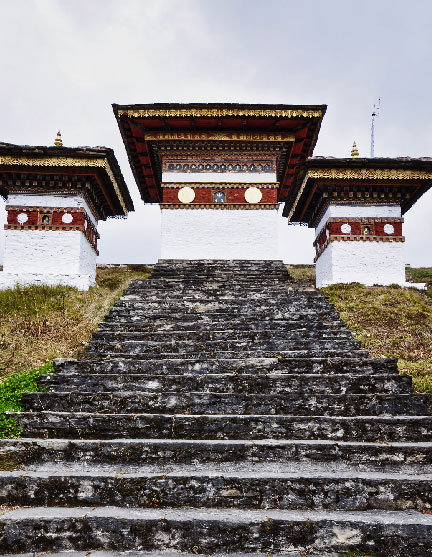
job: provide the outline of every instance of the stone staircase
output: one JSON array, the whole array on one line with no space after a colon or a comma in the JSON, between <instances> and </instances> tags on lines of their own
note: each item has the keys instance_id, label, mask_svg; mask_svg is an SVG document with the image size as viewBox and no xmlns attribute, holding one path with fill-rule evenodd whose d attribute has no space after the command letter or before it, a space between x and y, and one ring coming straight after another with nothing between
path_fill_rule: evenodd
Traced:
<instances>
[{"instance_id":1,"label":"stone staircase","mask_svg":"<svg viewBox=\"0 0 432 557\"><path fill-rule=\"evenodd\" d=\"M25 432L23 439L1 441L0 451L23 466L0 474L0 505L8 506L0 516L0 554L89 556L104 555L162 555L315 556L319 555L432 556L432 516L421 511L432 507L432 424L426 396L413 394L410 377L398 375L395 360L368 358L321 292L296 285L279 261L163 261L156 265L150 281L134 281L110 311L79 360L57 360L55 374L39 379L47 391L24 395L25 412L12 413Z\"/></svg>"}]
</instances>

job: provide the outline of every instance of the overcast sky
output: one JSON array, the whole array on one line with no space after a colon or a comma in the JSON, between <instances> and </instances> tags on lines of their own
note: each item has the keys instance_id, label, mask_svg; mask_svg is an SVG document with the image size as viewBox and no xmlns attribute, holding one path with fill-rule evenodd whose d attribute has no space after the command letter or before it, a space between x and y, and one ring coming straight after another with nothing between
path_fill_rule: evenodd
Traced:
<instances>
[{"instance_id":1,"label":"overcast sky","mask_svg":"<svg viewBox=\"0 0 432 557\"><path fill-rule=\"evenodd\" d=\"M378 97L382 97L382 111L376 125L376 156L432 156L432 32L432 2L428 0L361 0L353 3L347 0L21 0L0 0L0 140L18 144L51 145L60 127L65 146L104 145L114 148L137 210L124 221L113 220L100 224L100 262L155 262L159 256L160 212L158 206L143 205L133 178L111 106L113 102L121 104L161 102L219 102L329 104L314 155L349 156L354 138L362 156L369 156L371 111ZM405 217L406 261L413 265L432 266L432 190L419 201ZM303 227L287 226L286 219L280 218L281 258L290 263L312 263L313 231Z\"/></svg>"}]
</instances>

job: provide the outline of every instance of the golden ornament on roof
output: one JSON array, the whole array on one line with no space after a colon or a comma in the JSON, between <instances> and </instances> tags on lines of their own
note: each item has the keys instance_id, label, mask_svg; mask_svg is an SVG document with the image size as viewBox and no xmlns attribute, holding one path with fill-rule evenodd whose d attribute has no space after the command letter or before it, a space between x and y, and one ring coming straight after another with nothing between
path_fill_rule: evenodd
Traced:
<instances>
[{"instance_id":1,"label":"golden ornament on roof","mask_svg":"<svg viewBox=\"0 0 432 557\"><path fill-rule=\"evenodd\" d=\"M63 146L63 143L60 130L58 130L57 135L55 139L54 144L56 146Z\"/></svg>"},{"instance_id":2,"label":"golden ornament on roof","mask_svg":"<svg viewBox=\"0 0 432 557\"><path fill-rule=\"evenodd\" d=\"M351 152L351 157L356 158L354 157L359 157L359 152L357 148L356 142L354 140Z\"/></svg>"}]
</instances>

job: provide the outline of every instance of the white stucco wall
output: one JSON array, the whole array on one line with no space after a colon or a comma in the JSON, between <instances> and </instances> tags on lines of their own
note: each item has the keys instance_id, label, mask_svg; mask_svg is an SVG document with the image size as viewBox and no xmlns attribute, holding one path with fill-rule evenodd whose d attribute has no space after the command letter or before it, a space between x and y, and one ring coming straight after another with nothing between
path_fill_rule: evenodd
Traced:
<instances>
[{"instance_id":1,"label":"white stucco wall","mask_svg":"<svg viewBox=\"0 0 432 557\"><path fill-rule=\"evenodd\" d=\"M5 235L4 269L0 276L0 288L13 287L16 283L23 284L61 284L75 286L81 289L87 289L95 282L96 262L96 254L81 231L6 230Z\"/></svg>"},{"instance_id":2,"label":"white stucco wall","mask_svg":"<svg viewBox=\"0 0 432 557\"><path fill-rule=\"evenodd\" d=\"M337 283L347 283L356 282L370 286L375 284L384 285L394 284L405 285L405 273L404 242L358 241L334 241L329 243L316 261L316 287L321 287ZM378 205L331 204L326 211L316 229L316 238L329 218L401 218L400 204Z\"/></svg>"},{"instance_id":3,"label":"white stucco wall","mask_svg":"<svg viewBox=\"0 0 432 557\"><path fill-rule=\"evenodd\" d=\"M81 208L85 210L93 224L97 227L97 217L91 212L90 208L82 196L59 194L46 194L48 195L32 194L9 194L7 202L8 205L17 206L54 207L68 207Z\"/></svg>"},{"instance_id":4,"label":"white stucco wall","mask_svg":"<svg viewBox=\"0 0 432 557\"><path fill-rule=\"evenodd\" d=\"M401 209L399 204L385 205L362 205L348 204L344 205L336 204L331 204L324 214L316 229L316 236L318 236L322 228L329 218L387 218L401 218Z\"/></svg>"},{"instance_id":5,"label":"white stucco wall","mask_svg":"<svg viewBox=\"0 0 432 557\"><path fill-rule=\"evenodd\" d=\"M162 182L167 183L178 182L201 183L224 183L272 183L277 181L276 177L276 173L272 172L258 173L240 173L235 172L225 173L211 173L213 172L200 173L162 172Z\"/></svg>"},{"instance_id":6,"label":"white stucco wall","mask_svg":"<svg viewBox=\"0 0 432 557\"><path fill-rule=\"evenodd\" d=\"M54 285L59 284L73 286L85 291L95 283L96 265L96 253L84 235L82 231L58 230L6 230L3 263L4 270L0 274L0 289L13 287L17 284L27 285L32 284L41 284ZM12 194L8 197L7 204L15 206L56 207L71 207L84 209L96 228L97 220L82 196L59 194Z\"/></svg>"},{"instance_id":7,"label":"white stucco wall","mask_svg":"<svg viewBox=\"0 0 432 557\"><path fill-rule=\"evenodd\" d=\"M391 242L335 241L330 243L318 259L316 263L316 283L318 288L331 284L356 282L370 286L375 284L382 285L396 284L405 285L404 243L400 242Z\"/></svg>"},{"instance_id":8,"label":"white stucco wall","mask_svg":"<svg viewBox=\"0 0 432 557\"><path fill-rule=\"evenodd\" d=\"M278 259L278 231L277 210L231 210L209 209L162 209L162 226L161 259L262 259L269 260Z\"/></svg>"}]
</instances>

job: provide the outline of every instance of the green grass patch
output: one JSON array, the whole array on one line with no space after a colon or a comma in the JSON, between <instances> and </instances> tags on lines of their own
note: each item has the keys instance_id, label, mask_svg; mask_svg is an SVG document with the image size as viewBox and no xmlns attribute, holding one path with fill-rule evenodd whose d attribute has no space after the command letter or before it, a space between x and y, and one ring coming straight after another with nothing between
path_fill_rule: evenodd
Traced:
<instances>
[{"instance_id":1,"label":"green grass patch","mask_svg":"<svg viewBox=\"0 0 432 557\"><path fill-rule=\"evenodd\" d=\"M20 436L21 431L15 419L7 416L4 412L13 411L22 411L22 394L25 392L33 392L41 390L38 386L37 381L40 375L54 372L53 362L49 362L44 365L36 369L13 373L5 380L0 385L0 438L14 438Z\"/></svg>"},{"instance_id":2,"label":"green grass patch","mask_svg":"<svg viewBox=\"0 0 432 557\"><path fill-rule=\"evenodd\" d=\"M432 287L432 268L423 267L419 268L406 267L406 280L410 282L426 283L427 287Z\"/></svg>"}]
</instances>

